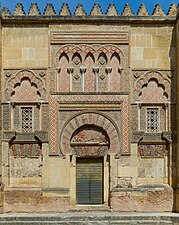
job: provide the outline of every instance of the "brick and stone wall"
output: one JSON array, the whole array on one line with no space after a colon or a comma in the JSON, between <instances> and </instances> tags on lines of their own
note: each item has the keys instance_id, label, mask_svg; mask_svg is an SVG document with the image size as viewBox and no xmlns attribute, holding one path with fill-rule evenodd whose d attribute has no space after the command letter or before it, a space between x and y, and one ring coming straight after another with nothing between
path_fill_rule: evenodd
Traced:
<instances>
[{"instance_id":1,"label":"brick and stone wall","mask_svg":"<svg viewBox=\"0 0 179 225\"><path fill-rule=\"evenodd\" d=\"M177 97L178 37L177 6L173 3L166 14L158 3L151 16L143 3L135 16L129 4L125 5L120 15L115 6L111 3L104 15L99 4L94 4L89 15L84 11L82 4L77 5L73 16L67 4L63 4L58 15L52 5L48 3L42 15L36 3L32 3L27 15L23 9L23 5L18 3L12 15L8 8L3 8L1 14L1 32L0 36L2 47L0 55L1 75L1 92L0 97L2 112L1 120L2 132L2 178L0 207L4 207L3 212L28 212L67 211L78 208L76 201L76 168L77 158L103 158L103 206L110 208L114 211L142 211L159 212L178 210L178 195L173 192L177 189L178 181L176 133L177 129Z\"/></svg>"}]
</instances>

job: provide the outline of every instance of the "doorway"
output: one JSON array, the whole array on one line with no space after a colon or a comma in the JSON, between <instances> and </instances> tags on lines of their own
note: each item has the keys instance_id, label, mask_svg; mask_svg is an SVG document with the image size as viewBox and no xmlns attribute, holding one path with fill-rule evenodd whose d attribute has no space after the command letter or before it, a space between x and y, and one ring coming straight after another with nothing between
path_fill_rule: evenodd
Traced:
<instances>
[{"instance_id":1,"label":"doorway","mask_svg":"<svg viewBox=\"0 0 179 225\"><path fill-rule=\"evenodd\" d=\"M104 186L103 182L104 178L103 172L104 174L103 158L77 158L76 161L76 200L77 204L88 205L99 204L103 204L104 200L103 193Z\"/></svg>"}]
</instances>

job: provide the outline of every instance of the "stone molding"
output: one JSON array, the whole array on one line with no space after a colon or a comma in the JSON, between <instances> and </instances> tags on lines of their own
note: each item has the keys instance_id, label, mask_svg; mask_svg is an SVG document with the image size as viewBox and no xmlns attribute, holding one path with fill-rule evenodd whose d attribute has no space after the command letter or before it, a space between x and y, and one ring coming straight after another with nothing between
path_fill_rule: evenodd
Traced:
<instances>
[{"instance_id":1,"label":"stone molding","mask_svg":"<svg viewBox=\"0 0 179 225\"><path fill-rule=\"evenodd\" d=\"M86 45L86 49L85 49L87 53L90 51L96 52L96 47L98 46L94 46L98 43L109 43L113 44L111 51L114 51L114 48L121 53L121 51L118 46L116 46L112 43L129 43L129 33L128 31L124 31L114 32L116 31L110 32L103 31L99 32L100 31L94 32L88 32L82 31L84 32L77 31L79 32L73 31L68 32L64 31L51 31L50 34L50 40L51 44L67 44L76 43L80 44L89 43L96 43L88 46ZM72 47L77 51L81 51L81 48L84 48L85 46L75 45L77 46L70 46ZM110 50L106 49L105 50L106 46L101 46L101 47L104 51L108 51ZM69 46L63 46L65 52L67 47Z\"/></svg>"},{"instance_id":2,"label":"stone molding","mask_svg":"<svg viewBox=\"0 0 179 225\"><path fill-rule=\"evenodd\" d=\"M2 134L2 141L9 142L13 141L16 142L20 143L31 142L37 142L37 137L38 139L41 143L45 143L48 142L48 132L46 131L36 131L32 133L19 132L9 131L3 131Z\"/></svg>"}]
</instances>

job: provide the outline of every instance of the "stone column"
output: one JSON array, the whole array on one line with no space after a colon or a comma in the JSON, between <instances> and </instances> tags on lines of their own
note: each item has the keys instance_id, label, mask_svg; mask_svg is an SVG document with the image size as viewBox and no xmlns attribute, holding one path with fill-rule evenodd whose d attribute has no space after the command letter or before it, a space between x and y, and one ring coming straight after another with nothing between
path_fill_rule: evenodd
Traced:
<instances>
[{"instance_id":1,"label":"stone column","mask_svg":"<svg viewBox=\"0 0 179 225\"><path fill-rule=\"evenodd\" d=\"M61 68L59 67L57 68L56 69L56 91L59 92L59 75L61 71Z\"/></svg>"},{"instance_id":2,"label":"stone column","mask_svg":"<svg viewBox=\"0 0 179 225\"><path fill-rule=\"evenodd\" d=\"M96 90L94 91L98 91L98 79L99 67L94 67L93 70L95 77L95 88Z\"/></svg>"},{"instance_id":3,"label":"stone column","mask_svg":"<svg viewBox=\"0 0 179 225\"><path fill-rule=\"evenodd\" d=\"M84 92L85 87L84 83L85 85L85 77L84 76L86 71L86 67L80 67L80 71L82 75L82 92Z\"/></svg>"},{"instance_id":4,"label":"stone column","mask_svg":"<svg viewBox=\"0 0 179 225\"><path fill-rule=\"evenodd\" d=\"M67 70L70 76L70 92L72 92L72 76L74 69L73 67L68 67Z\"/></svg>"},{"instance_id":5,"label":"stone column","mask_svg":"<svg viewBox=\"0 0 179 225\"><path fill-rule=\"evenodd\" d=\"M108 91L110 92L111 85L110 81L111 83L111 77L112 67L106 67L106 72L108 76Z\"/></svg>"}]
</instances>

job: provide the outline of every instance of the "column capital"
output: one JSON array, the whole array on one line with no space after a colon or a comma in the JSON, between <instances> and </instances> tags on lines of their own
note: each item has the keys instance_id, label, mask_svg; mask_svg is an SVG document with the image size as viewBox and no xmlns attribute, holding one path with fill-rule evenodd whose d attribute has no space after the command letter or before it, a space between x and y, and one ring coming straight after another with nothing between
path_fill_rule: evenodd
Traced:
<instances>
[{"instance_id":1,"label":"column capital","mask_svg":"<svg viewBox=\"0 0 179 225\"><path fill-rule=\"evenodd\" d=\"M61 67L57 67L56 70L59 74L61 71Z\"/></svg>"},{"instance_id":2,"label":"column capital","mask_svg":"<svg viewBox=\"0 0 179 225\"><path fill-rule=\"evenodd\" d=\"M95 74L99 72L99 67L93 67L93 70Z\"/></svg>"},{"instance_id":3,"label":"column capital","mask_svg":"<svg viewBox=\"0 0 179 225\"><path fill-rule=\"evenodd\" d=\"M74 67L68 67L67 69L68 73L72 74L74 70Z\"/></svg>"},{"instance_id":4,"label":"column capital","mask_svg":"<svg viewBox=\"0 0 179 225\"><path fill-rule=\"evenodd\" d=\"M110 74L112 71L112 67L106 67L106 69L105 69L107 74Z\"/></svg>"},{"instance_id":5,"label":"column capital","mask_svg":"<svg viewBox=\"0 0 179 225\"><path fill-rule=\"evenodd\" d=\"M85 73L87 68L85 66L81 66L80 69L81 73L85 74L83 73Z\"/></svg>"}]
</instances>

